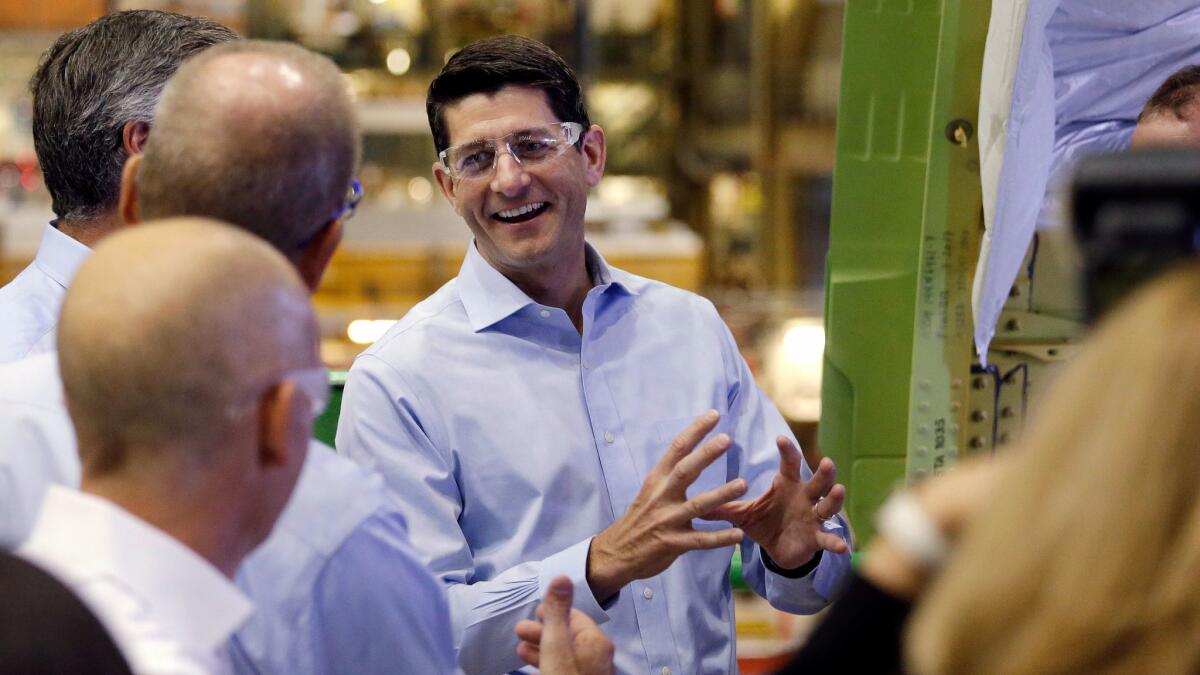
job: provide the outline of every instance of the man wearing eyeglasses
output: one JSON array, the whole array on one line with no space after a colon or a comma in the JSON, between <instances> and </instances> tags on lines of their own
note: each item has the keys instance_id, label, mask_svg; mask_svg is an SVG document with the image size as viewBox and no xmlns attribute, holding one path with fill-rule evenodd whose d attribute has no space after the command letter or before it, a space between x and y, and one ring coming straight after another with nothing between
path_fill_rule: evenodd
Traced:
<instances>
[{"instance_id":1,"label":"man wearing eyeglasses","mask_svg":"<svg viewBox=\"0 0 1200 675\"><path fill-rule=\"evenodd\" d=\"M315 290L362 193L353 176L361 144L352 103L341 74L329 59L289 44L240 41L211 49L189 60L164 89L145 153L126 162L115 217L128 226L151 227L142 221L189 214L218 218L267 240L293 264L310 290ZM257 606L252 617L236 634L228 651L237 673L452 673L454 661L446 599L410 546L405 521L378 477L313 441L293 496L270 537L243 564L236 581ZM22 538L48 484L78 486L81 472L73 430L65 414L54 353L0 366L0 546L12 546ZM104 34L84 28L64 36L42 63L67 58L56 77L71 79L84 66L64 56L95 46L89 43ZM257 315L246 313L236 340L253 340ZM139 280L150 287L163 282L144 274ZM189 360L193 352L181 349L175 358ZM122 13L99 21L128 20ZM193 339L206 340L199 325Z\"/></svg>"},{"instance_id":2,"label":"man wearing eyeglasses","mask_svg":"<svg viewBox=\"0 0 1200 675\"><path fill-rule=\"evenodd\" d=\"M848 533L838 512L845 497L828 460L810 472L781 416L760 391L712 304L697 296L611 267L585 240L584 215L588 192L603 176L606 154L604 131L589 120L577 80L560 58L539 42L508 36L472 43L453 56L430 87L426 106L439 160L432 169L443 192L475 237L457 278L415 308L354 363L345 392L337 439L338 449L378 467L406 508L415 539L449 593L460 664L469 674L517 669L515 625L529 617L552 580L562 574L573 580L575 605L602 626L615 645L615 668L624 674L736 672L729 567L734 545L741 545L745 578L756 591L784 610L811 613L825 605L848 566Z\"/></svg>"}]
</instances>

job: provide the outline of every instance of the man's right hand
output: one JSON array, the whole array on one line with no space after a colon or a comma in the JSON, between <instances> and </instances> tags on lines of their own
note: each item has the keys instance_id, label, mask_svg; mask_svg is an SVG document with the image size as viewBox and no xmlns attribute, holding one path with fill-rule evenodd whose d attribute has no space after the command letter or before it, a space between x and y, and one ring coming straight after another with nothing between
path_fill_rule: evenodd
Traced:
<instances>
[{"instance_id":1,"label":"man's right hand","mask_svg":"<svg viewBox=\"0 0 1200 675\"><path fill-rule=\"evenodd\" d=\"M692 550L721 548L737 544L743 539L743 532L737 527L714 531L697 531L692 528L691 521L744 494L748 488L746 480L739 478L688 500L686 491L704 469L724 453L731 446L731 440L726 434L718 434L696 449L696 445L718 424L719 413L710 411L693 422L673 440L663 457L649 474L633 503L621 517L592 540L587 560L587 581L596 599L604 603L630 582L659 574L672 564L678 556Z\"/></svg>"}]
</instances>

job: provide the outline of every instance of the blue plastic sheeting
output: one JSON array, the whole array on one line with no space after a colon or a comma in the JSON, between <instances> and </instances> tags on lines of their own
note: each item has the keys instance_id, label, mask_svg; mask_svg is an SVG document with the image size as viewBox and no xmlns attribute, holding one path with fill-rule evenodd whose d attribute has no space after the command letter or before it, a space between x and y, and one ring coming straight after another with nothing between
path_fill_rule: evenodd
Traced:
<instances>
[{"instance_id":1,"label":"blue plastic sheeting","mask_svg":"<svg viewBox=\"0 0 1200 675\"><path fill-rule=\"evenodd\" d=\"M984 210L992 214L975 279L975 342L980 358L984 360L1000 314L1036 230L1066 225L1065 189L1075 162L1084 155L1127 148L1138 113L1151 94L1169 75L1183 66L1200 63L1200 0L1028 0L1021 39L1007 41L1018 53L1011 100L1005 122L1005 145L994 206ZM992 13L1013 13L1015 1L995 0ZM1012 58L1008 55L988 53L987 58ZM989 52L995 37L989 35Z\"/></svg>"}]
</instances>

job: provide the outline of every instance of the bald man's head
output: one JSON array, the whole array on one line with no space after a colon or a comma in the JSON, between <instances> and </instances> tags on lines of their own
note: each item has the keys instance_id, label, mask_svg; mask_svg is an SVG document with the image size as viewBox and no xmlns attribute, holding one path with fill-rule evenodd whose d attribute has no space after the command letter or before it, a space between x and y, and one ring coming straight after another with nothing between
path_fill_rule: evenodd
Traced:
<instances>
[{"instance_id":1,"label":"bald man's head","mask_svg":"<svg viewBox=\"0 0 1200 675\"><path fill-rule=\"evenodd\" d=\"M68 409L76 427L86 477L111 473L132 465L176 471L182 466L198 467L215 458L229 442L240 405L251 404L287 370L318 366L318 333L306 288L288 261L260 239L219 223L194 218L164 221L153 226L126 229L102 242L81 268L65 299L58 332L60 362Z\"/></svg>"},{"instance_id":2,"label":"bald man's head","mask_svg":"<svg viewBox=\"0 0 1200 675\"><path fill-rule=\"evenodd\" d=\"M345 201L359 159L360 141L349 91L340 71L329 59L293 44L243 40L210 49L187 62L168 83L157 110L155 128L147 145L138 175L138 201L141 217L204 216L228 222L258 234L291 258L322 229Z\"/></svg>"}]
</instances>

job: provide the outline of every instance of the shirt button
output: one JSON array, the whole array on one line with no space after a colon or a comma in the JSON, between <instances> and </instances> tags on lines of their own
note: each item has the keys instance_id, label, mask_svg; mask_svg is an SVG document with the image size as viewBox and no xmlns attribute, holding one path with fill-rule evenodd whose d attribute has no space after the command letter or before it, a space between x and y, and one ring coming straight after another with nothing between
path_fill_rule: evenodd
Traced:
<instances>
[{"instance_id":1,"label":"shirt button","mask_svg":"<svg viewBox=\"0 0 1200 675\"><path fill-rule=\"evenodd\" d=\"M615 436L612 432L608 431L604 433L604 438L607 443L612 444L615 440Z\"/></svg>"},{"instance_id":2,"label":"shirt button","mask_svg":"<svg viewBox=\"0 0 1200 675\"><path fill-rule=\"evenodd\" d=\"M582 366L585 370L590 368L590 364L587 360L583 360L582 362Z\"/></svg>"},{"instance_id":3,"label":"shirt button","mask_svg":"<svg viewBox=\"0 0 1200 675\"><path fill-rule=\"evenodd\" d=\"M664 666L660 671L662 675L671 675L671 671L669 667Z\"/></svg>"},{"instance_id":4,"label":"shirt button","mask_svg":"<svg viewBox=\"0 0 1200 675\"><path fill-rule=\"evenodd\" d=\"M652 599L654 594L652 589L647 587L643 591L643 597L647 600Z\"/></svg>"},{"instance_id":5,"label":"shirt button","mask_svg":"<svg viewBox=\"0 0 1200 675\"><path fill-rule=\"evenodd\" d=\"M543 310L540 310L539 315L543 318L549 318L551 314L550 310L545 309L541 309Z\"/></svg>"}]
</instances>

